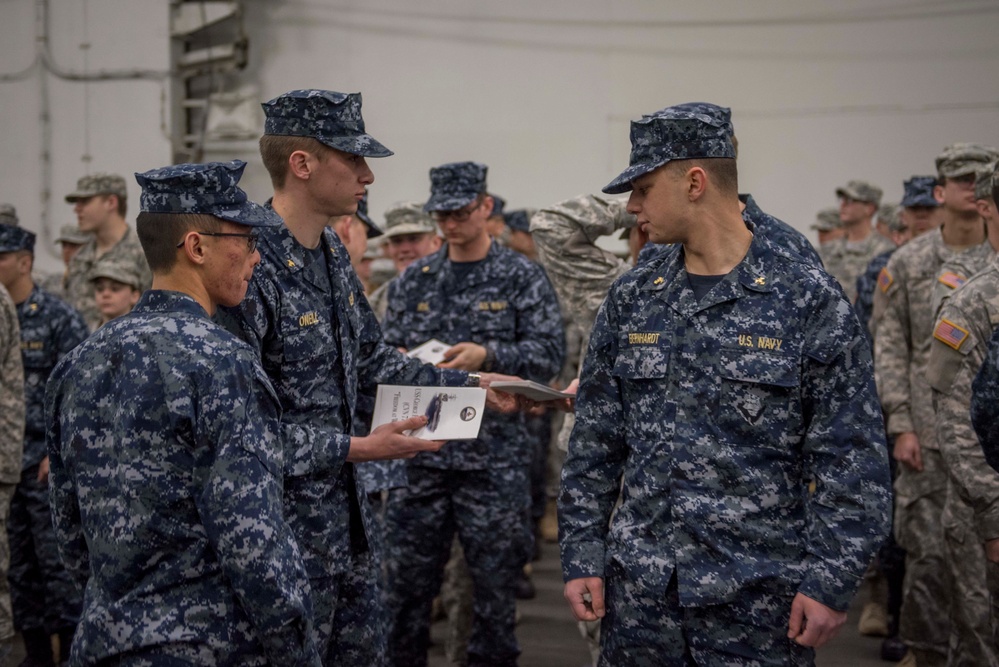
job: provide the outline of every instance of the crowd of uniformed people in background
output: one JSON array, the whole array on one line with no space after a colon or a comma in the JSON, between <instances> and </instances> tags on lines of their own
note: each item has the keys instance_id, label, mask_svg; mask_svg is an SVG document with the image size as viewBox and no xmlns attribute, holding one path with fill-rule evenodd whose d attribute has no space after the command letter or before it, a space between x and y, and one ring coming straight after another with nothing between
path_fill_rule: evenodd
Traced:
<instances>
[{"instance_id":1,"label":"crowd of uniformed people in background","mask_svg":"<svg viewBox=\"0 0 999 667\"><path fill-rule=\"evenodd\" d=\"M487 186L487 166L470 160L430 168L428 200L393 204L379 225L367 213L370 160L393 154L365 131L359 94L297 89L267 102L260 149L275 195L258 206L238 186L242 162L167 166L135 174L142 191L134 226L123 175L86 174L65 198L78 220L58 233L66 271L46 277L34 269L36 239L11 204L0 204L0 537L0 665L20 632L27 656L21 665L426 665L431 622L447 618L446 655L456 665L517 665L516 599L534 596L530 565L542 540L561 541L566 597L597 665L808 664L845 621L845 610L860 587L865 601L858 632L883 637L882 659L912 666L999 665L999 342L999 215L996 208L996 149L957 142L935 157L936 173L908 178L900 204L883 203L880 187L857 179L834 190L840 206L817 213L817 246L738 188L731 110L703 102L672 106L632 122L629 168L602 190L537 209L513 209ZM487 388L487 408L477 440L442 442L411 437L424 416L369 429L378 384ZM535 404L489 388L499 379L534 379L578 398ZM448 344L444 362L429 366L405 353L433 338ZM607 251L596 240L613 235L627 241L628 254Z\"/></svg>"}]
</instances>

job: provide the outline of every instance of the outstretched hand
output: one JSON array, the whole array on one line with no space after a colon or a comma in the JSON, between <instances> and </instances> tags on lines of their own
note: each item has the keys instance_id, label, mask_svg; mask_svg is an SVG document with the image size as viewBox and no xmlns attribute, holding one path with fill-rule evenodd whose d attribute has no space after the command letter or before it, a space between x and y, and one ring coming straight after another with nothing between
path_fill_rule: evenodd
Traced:
<instances>
[{"instance_id":1,"label":"outstretched hand","mask_svg":"<svg viewBox=\"0 0 999 667\"><path fill-rule=\"evenodd\" d=\"M426 426L428 419L424 416L415 416L410 418L381 425L373 430L368 436L351 438L347 461L351 462L411 458L422 452L437 452L447 441L434 441L413 437L403 432Z\"/></svg>"}]
</instances>

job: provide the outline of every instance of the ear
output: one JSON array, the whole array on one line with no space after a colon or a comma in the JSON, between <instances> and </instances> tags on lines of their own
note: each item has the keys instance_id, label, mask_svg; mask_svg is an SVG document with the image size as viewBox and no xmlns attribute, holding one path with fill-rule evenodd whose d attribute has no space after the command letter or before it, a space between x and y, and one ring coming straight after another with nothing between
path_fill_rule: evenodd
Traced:
<instances>
[{"instance_id":1,"label":"ear","mask_svg":"<svg viewBox=\"0 0 999 667\"><path fill-rule=\"evenodd\" d=\"M308 180L313 170L312 161L314 158L310 153L300 150L293 151L288 159L289 167L289 173L302 180Z\"/></svg>"},{"instance_id":2,"label":"ear","mask_svg":"<svg viewBox=\"0 0 999 667\"><path fill-rule=\"evenodd\" d=\"M180 249L191 263L197 265L202 265L205 261L205 247L202 243L202 238L197 232L191 231L185 232L184 242Z\"/></svg>"},{"instance_id":3,"label":"ear","mask_svg":"<svg viewBox=\"0 0 999 667\"><path fill-rule=\"evenodd\" d=\"M933 191L933 195L938 204L943 205L944 201L944 189L942 185L935 185Z\"/></svg>"},{"instance_id":4,"label":"ear","mask_svg":"<svg viewBox=\"0 0 999 667\"><path fill-rule=\"evenodd\" d=\"M980 215L984 218L988 218L990 214L989 205L989 201L982 199L977 199L975 203L976 203L976 207Z\"/></svg>"},{"instance_id":5,"label":"ear","mask_svg":"<svg viewBox=\"0 0 999 667\"><path fill-rule=\"evenodd\" d=\"M707 186L708 177L702 167L696 166L690 168L686 174L686 183L688 191L688 197L689 201L696 201L702 197Z\"/></svg>"},{"instance_id":6,"label":"ear","mask_svg":"<svg viewBox=\"0 0 999 667\"><path fill-rule=\"evenodd\" d=\"M482 206L486 213L487 218L491 216L495 203L494 199L490 196L486 195L483 200Z\"/></svg>"}]
</instances>

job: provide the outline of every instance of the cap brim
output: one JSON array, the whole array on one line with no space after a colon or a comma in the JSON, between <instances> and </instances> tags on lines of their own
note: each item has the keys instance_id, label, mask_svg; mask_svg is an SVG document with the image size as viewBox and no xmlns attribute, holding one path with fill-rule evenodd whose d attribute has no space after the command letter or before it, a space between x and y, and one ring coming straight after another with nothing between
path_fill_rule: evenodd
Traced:
<instances>
[{"instance_id":1,"label":"cap brim","mask_svg":"<svg viewBox=\"0 0 999 667\"><path fill-rule=\"evenodd\" d=\"M383 233L388 238L399 236L413 234L436 234L436 229L427 227L414 223L403 223L390 228Z\"/></svg>"},{"instance_id":2,"label":"cap brim","mask_svg":"<svg viewBox=\"0 0 999 667\"><path fill-rule=\"evenodd\" d=\"M64 200L68 203L74 203L80 200L87 199L95 196L99 193L92 193L76 191L66 195Z\"/></svg>"},{"instance_id":3,"label":"cap brim","mask_svg":"<svg viewBox=\"0 0 999 667\"><path fill-rule=\"evenodd\" d=\"M273 227L282 224L282 220L279 215L272 210L250 201L237 205L232 205L226 208L218 207L211 210L208 214L230 222L251 227Z\"/></svg>"},{"instance_id":4,"label":"cap brim","mask_svg":"<svg viewBox=\"0 0 999 667\"><path fill-rule=\"evenodd\" d=\"M660 162L652 162L640 163L630 166L606 186L602 188L602 192L608 194L621 194L632 190L632 181L662 166L670 161L668 158Z\"/></svg>"},{"instance_id":5,"label":"cap brim","mask_svg":"<svg viewBox=\"0 0 999 667\"><path fill-rule=\"evenodd\" d=\"M475 201L479 194L469 196L459 196L443 194L432 194L430 198L423 207L424 212L455 211L460 209Z\"/></svg>"},{"instance_id":6,"label":"cap brim","mask_svg":"<svg viewBox=\"0 0 999 667\"><path fill-rule=\"evenodd\" d=\"M335 137L317 136L316 139L328 146L347 153L364 157L378 158L391 156L395 153L367 134L359 134L352 136L339 136Z\"/></svg>"}]
</instances>

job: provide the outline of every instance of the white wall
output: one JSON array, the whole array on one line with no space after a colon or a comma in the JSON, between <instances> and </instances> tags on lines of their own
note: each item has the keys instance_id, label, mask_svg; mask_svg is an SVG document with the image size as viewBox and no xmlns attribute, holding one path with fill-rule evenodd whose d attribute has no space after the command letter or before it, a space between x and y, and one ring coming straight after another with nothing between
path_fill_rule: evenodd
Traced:
<instances>
[{"instance_id":1,"label":"white wall","mask_svg":"<svg viewBox=\"0 0 999 667\"><path fill-rule=\"evenodd\" d=\"M719 0L694 4L648 0L246 0L251 65L235 83L257 84L263 100L297 87L323 87L346 92L362 91L367 129L397 154L374 162L371 208L377 216L394 201L427 196L427 168L446 161L474 159L490 165L490 187L514 207L539 206L601 187L628 164L628 120L671 104L699 99L732 106L740 148L741 190L753 192L765 209L806 231L817 208L835 204L834 189L851 177L880 183L888 198L898 201L903 178L933 172L935 155L948 143L969 140L999 146L999 5L993 0ZM57 60L79 68L83 5L89 9L90 69L130 66L165 67L168 55L167 4L161 0L53 0L53 45ZM91 170L138 171L165 163L171 154L161 128L161 85L147 82L89 84ZM0 155L8 165L0 199L16 204L29 228L39 199L37 83L0 83ZM54 194L70 190L81 171L84 84L52 81ZM6 0L0 4L0 71L14 71L30 61L34 12L32 0ZM243 182L258 200L269 196L269 185L260 165L253 162ZM235 150L210 153L210 159L257 159L251 142ZM52 211L69 215L59 198Z\"/></svg>"}]
</instances>

